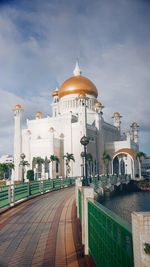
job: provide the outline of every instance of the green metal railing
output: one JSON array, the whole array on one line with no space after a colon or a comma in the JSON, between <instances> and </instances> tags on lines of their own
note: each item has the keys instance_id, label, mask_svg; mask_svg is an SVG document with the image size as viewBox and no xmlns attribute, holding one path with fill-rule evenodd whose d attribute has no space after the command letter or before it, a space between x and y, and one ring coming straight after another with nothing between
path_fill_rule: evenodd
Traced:
<instances>
[{"instance_id":1,"label":"green metal railing","mask_svg":"<svg viewBox=\"0 0 150 267\"><path fill-rule=\"evenodd\" d=\"M106 208L95 201L93 202L89 200L88 203L88 228L89 248L89 252L98 267L134 267L133 259L132 236L131 228L129 224L124 221L112 212Z\"/></svg>"},{"instance_id":2,"label":"green metal railing","mask_svg":"<svg viewBox=\"0 0 150 267\"><path fill-rule=\"evenodd\" d=\"M29 193L30 196L39 194L41 191L41 185L42 185L40 181L33 181L35 182L30 182Z\"/></svg>"},{"instance_id":3,"label":"green metal railing","mask_svg":"<svg viewBox=\"0 0 150 267\"><path fill-rule=\"evenodd\" d=\"M29 198L29 197L42 194L48 191L56 189L60 189L64 187L68 187L75 184L75 179L73 178L70 178L66 179L60 179L46 180L36 181L18 184L13 185L5 186L0 187L0 208L4 208L20 200Z\"/></svg>"},{"instance_id":4,"label":"green metal railing","mask_svg":"<svg viewBox=\"0 0 150 267\"><path fill-rule=\"evenodd\" d=\"M57 180L53 180L53 187L57 189L60 189L62 185L62 181L59 179L55 179Z\"/></svg>"},{"instance_id":5,"label":"green metal railing","mask_svg":"<svg viewBox=\"0 0 150 267\"><path fill-rule=\"evenodd\" d=\"M45 192L53 188L53 181L51 180L44 180L43 183L43 191Z\"/></svg>"},{"instance_id":6,"label":"green metal railing","mask_svg":"<svg viewBox=\"0 0 150 267\"><path fill-rule=\"evenodd\" d=\"M19 184L14 186L14 201L15 201L28 197L28 193L29 195L28 190L28 183L22 183L24 184Z\"/></svg>"},{"instance_id":7,"label":"green metal railing","mask_svg":"<svg viewBox=\"0 0 150 267\"><path fill-rule=\"evenodd\" d=\"M78 189L78 202L79 214L79 218L82 225L82 194L80 189Z\"/></svg>"},{"instance_id":8,"label":"green metal railing","mask_svg":"<svg viewBox=\"0 0 150 267\"><path fill-rule=\"evenodd\" d=\"M71 184L71 179L64 179L63 182L63 186L66 187L70 186Z\"/></svg>"},{"instance_id":9,"label":"green metal railing","mask_svg":"<svg viewBox=\"0 0 150 267\"><path fill-rule=\"evenodd\" d=\"M4 187L0 187L0 208L4 207L9 205L10 201L10 191L9 186L2 186Z\"/></svg>"}]
</instances>

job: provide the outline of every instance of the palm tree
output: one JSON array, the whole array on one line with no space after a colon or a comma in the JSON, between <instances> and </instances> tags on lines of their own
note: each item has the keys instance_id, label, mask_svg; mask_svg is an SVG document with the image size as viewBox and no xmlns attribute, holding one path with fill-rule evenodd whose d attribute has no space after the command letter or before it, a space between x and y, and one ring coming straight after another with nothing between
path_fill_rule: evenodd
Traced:
<instances>
[{"instance_id":1,"label":"palm tree","mask_svg":"<svg viewBox=\"0 0 150 267\"><path fill-rule=\"evenodd\" d=\"M106 150L104 150L103 155L103 161L105 168L107 176L108 178L109 168L109 164L111 160L111 156L108 154Z\"/></svg>"},{"instance_id":2,"label":"palm tree","mask_svg":"<svg viewBox=\"0 0 150 267\"><path fill-rule=\"evenodd\" d=\"M25 167L30 165L29 162L23 159L21 160L19 165L22 166L22 177L23 183L24 181Z\"/></svg>"},{"instance_id":3,"label":"palm tree","mask_svg":"<svg viewBox=\"0 0 150 267\"><path fill-rule=\"evenodd\" d=\"M141 164L143 159L147 158L147 155L143 152L139 152L141 151L137 152L136 157L137 161L138 159L139 169L139 177L141 180Z\"/></svg>"},{"instance_id":4,"label":"palm tree","mask_svg":"<svg viewBox=\"0 0 150 267\"><path fill-rule=\"evenodd\" d=\"M4 179L3 178L3 165L4 164L0 163L0 180Z\"/></svg>"},{"instance_id":5,"label":"palm tree","mask_svg":"<svg viewBox=\"0 0 150 267\"><path fill-rule=\"evenodd\" d=\"M49 178L49 165L50 161L47 157L46 155L44 162L44 170L46 174L47 172L48 176Z\"/></svg>"},{"instance_id":6,"label":"palm tree","mask_svg":"<svg viewBox=\"0 0 150 267\"><path fill-rule=\"evenodd\" d=\"M8 163L7 162L9 174L9 178L10 178L12 173L12 169L14 169L14 163L10 163L12 162Z\"/></svg>"},{"instance_id":7,"label":"palm tree","mask_svg":"<svg viewBox=\"0 0 150 267\"><path fill-rule=\"evenodd\" d=\"M0 163L0 173L1 179L5 179L5 176L8 171L8 167L7 163Z\"/></svg>"},{"instance_id":8,"label":"palm tree","mask_svg":"<svg viewBox=\"0 0 150 267\"><path fill-rule=\"evenodd\" d=\"M32 165L33 169L36 167L37 164L37 173L41 173L42 171L42 164L44 164L44 159L40 157L33 157Z\"/></svg>"},{"instance_id":9,"label":"palm tree","mask_svg":"<svg viewBox=\"0 0 150 267\"><path fill-rule=\"evenodd\" d=\"M52 179L53 177L53 173L54 165L53 167L55 161L57 165L60 161L59 158L55 155L51 155L50 157L50 161L52 164Z\"/></svg>"},{"instance_id":10,"label":"palm tree","mask_svg":"<svg viewBox=\"0 0 150 267\"><path fill-rule=\"evenodd\" d=\"M69 164L71 160L74 162L75 162L74 155L71 153L66 153L63 157L66 161L66 178L67 178L71 170L71 168Z\"/></svg>"}]
</instances>

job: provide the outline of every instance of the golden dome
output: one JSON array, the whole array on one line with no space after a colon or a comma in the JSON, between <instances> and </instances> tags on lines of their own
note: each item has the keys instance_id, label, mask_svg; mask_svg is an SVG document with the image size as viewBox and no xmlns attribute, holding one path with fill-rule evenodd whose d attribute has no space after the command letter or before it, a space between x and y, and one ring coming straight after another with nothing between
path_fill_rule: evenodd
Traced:
<instances>
[{"instance_id":1,"label":"golden dome","mask_svg":"<svg viewBox=\"0 0 150 267\"><path fill-rule=\"evenodd\" d=\"M116 117L120 117L121 118L122 117L120 113L118 112L114 112L112 118Z\"/></svg>"},{"instance_id":2,"label":"golden dome","mask_svg":"<svg viewBox=\"0 0 150 267\"><path fill-rule=\"evenodd\" d=\"M97 101L95 104L96 109L97 108L101 108L99 107L103 108L104 107L100 101Z\"/></svg>"},{"instance_id":3,"label":"golden dome","mask_svg":"<svg viewBox=\"0 0 150 267\"><path fill-rule=\"evenodd\" d=\"M41 118L42 114L43 113L39 111L35 113L35 117L37 118Z\"/></svg>"},{"instance_id":4,"label":"golden dome","mask_svg":"<svg viewBox=\"0 0 150 267\"><path fill-rule=\"evenodd\" d=\"M79 95L84 93L87 94L92 95L96 97L98 96L98 93L95 85L87 78L80 75L76 76L74 76L70 78L65 81L64 82L60 87L58 91L58 95L60 98L67 95L74 94L79 94Z\"/></svg>"},{"instance_id":5,"label":"golden dome","mask_svg":"<svg viewBox=\"0 0 150 267\"><path fill-rule=\"evenodd\" d=\"M56 90L52 93L52 97L58 96L58 90Z\"/></svg>"},{"instance_id":6,"label":"golden dome","mask_svg":"<svg viewBox=\"0 0 150 267\"><path fill-rule=\"evenodd\" d=\"M16 110L22 110L22 106L20 104L16 104L15 109Z\"/></svg>"}]
</instances>

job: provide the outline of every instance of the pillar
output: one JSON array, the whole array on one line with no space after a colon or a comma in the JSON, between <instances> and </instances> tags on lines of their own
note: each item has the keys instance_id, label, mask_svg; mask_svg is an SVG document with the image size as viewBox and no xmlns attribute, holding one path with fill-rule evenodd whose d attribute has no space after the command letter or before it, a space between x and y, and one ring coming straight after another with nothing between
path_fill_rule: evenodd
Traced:
<instances>
[{"instance_id":1,"label":"pillar","mask_svg":"<svg viewBox=\"0 0 150 267\"><path fill-rule=\"evenodd\" d=\"M133 241L134 261L134 266L137 267L149 267L150 265L150 212L136 212L132 213L132 229Z\"/></svg>"},{"instance_id":2,"label":"pillar","mask_svg":"<svg viewBox=\"0 0 150 267\"><path fill-rule=\"evenodd\" d=\"M88 255L89 253L89 249L88 232L88 199L91 198L89 199L94 199L94 188L88 187L82 187L82 242L84 245L84 249L85 255Z\"/></svg>"},{"instance_id":3,"label":"pillar","mask_svg":"<svg viewBox=\"0 0 150 267\"><path fill-rule=\"evenodd\" d=\"M50 155L54 155L54 134L55 130L52 126L49 130L50 136L49 134L50 144ZM55 178L52 176L54 176L53 169L53 162L50 162L49 167L49 171L50 179L51 179Z\"/></svg>"},{"instance_id":4,"label":"pillar","mask_svg":"<svg viewBox=\"0 0 150 267\"><path fill-rule=\"evenodd\" d=\"M138 131L139 125L135 122L133 122L131 126L130 126L132 130L132 138L135 143L138 144Z\"/></svg>"},{"instance_id":5,"label":"pillar","mask_svg":"<svg viewBox=\"0 0 150 267\"><path fill-rule=\"evenodd\" d=\"M112 117L114 120L114 125L117 129L118 127L118 131L121 132L121 119L122 117L119 112L114 112Z\"/></svg>"},{"instance_id":6,"label":"pillar","mask_svg":"<svg viewBox=\"0 0 150 267\"><path fill-rule=\"evenodd\" d=\"M78 201L79 197L78 194L78 190L82 188L82 183L81 178L77 178L75 181L75 186L76 184L75 189L76 202L77 210L77 218L79 218L79 212Z\"/></svg>"},{"instance_id":7,"label":"pillar","mask_svg":"<svg viewBox=\"0 0 150 267\"><path fill-rule=\"evenodd\" d=\"M14 167L14 180L18 181L21 180L21 169L19 165L20 163L20 156L22 152L22 145L21 128L21 116L22 110L23 110L21 105L17 104L15 107L14 112Z\"/></svg>"}]
</instances>

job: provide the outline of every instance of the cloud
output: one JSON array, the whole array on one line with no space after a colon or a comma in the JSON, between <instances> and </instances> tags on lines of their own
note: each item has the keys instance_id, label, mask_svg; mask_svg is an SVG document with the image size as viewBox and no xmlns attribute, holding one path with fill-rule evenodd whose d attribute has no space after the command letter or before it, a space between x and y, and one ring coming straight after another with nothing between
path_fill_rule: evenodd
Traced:
<instances>
[{"instance_id":1,"label":"cloud","mask_svg":"<svg viewBox=\"0 0 150 267\"><path fill-rule=\"evenodd\" d=\"M3 1L0 12L0 89L1 99L2 103L0 119L1 125L1 139L3 144L0 148L0 153L12 152L13 136L13 123L11 110L16 103L22 103L25 108L23 119L23 125L25 125L25 117L33 117L35 112L39 110L46 114L50 112L51 92L68 77L72 75L75 62L78 58L84 75L90 78L96 85L99 92L99 96L105 107L104 112L104 117L111 123L110 117L113 111L119 111L123 116L122 128L129 128L132 121L137 121L141 127L141 150L145 148L145 141L150 155L150 142L147 137L150 132L149 125L149 106L150 92L149 88L150 80L150 13L150 5L148 1L111 0L101 1L97 0L93 1L88 0L78 1L67 0L63 1L46 0L41 2L40 0L26 1L15 1ZM11 140L8 144L7 139Z\"/></svg>"}]
</instances>

